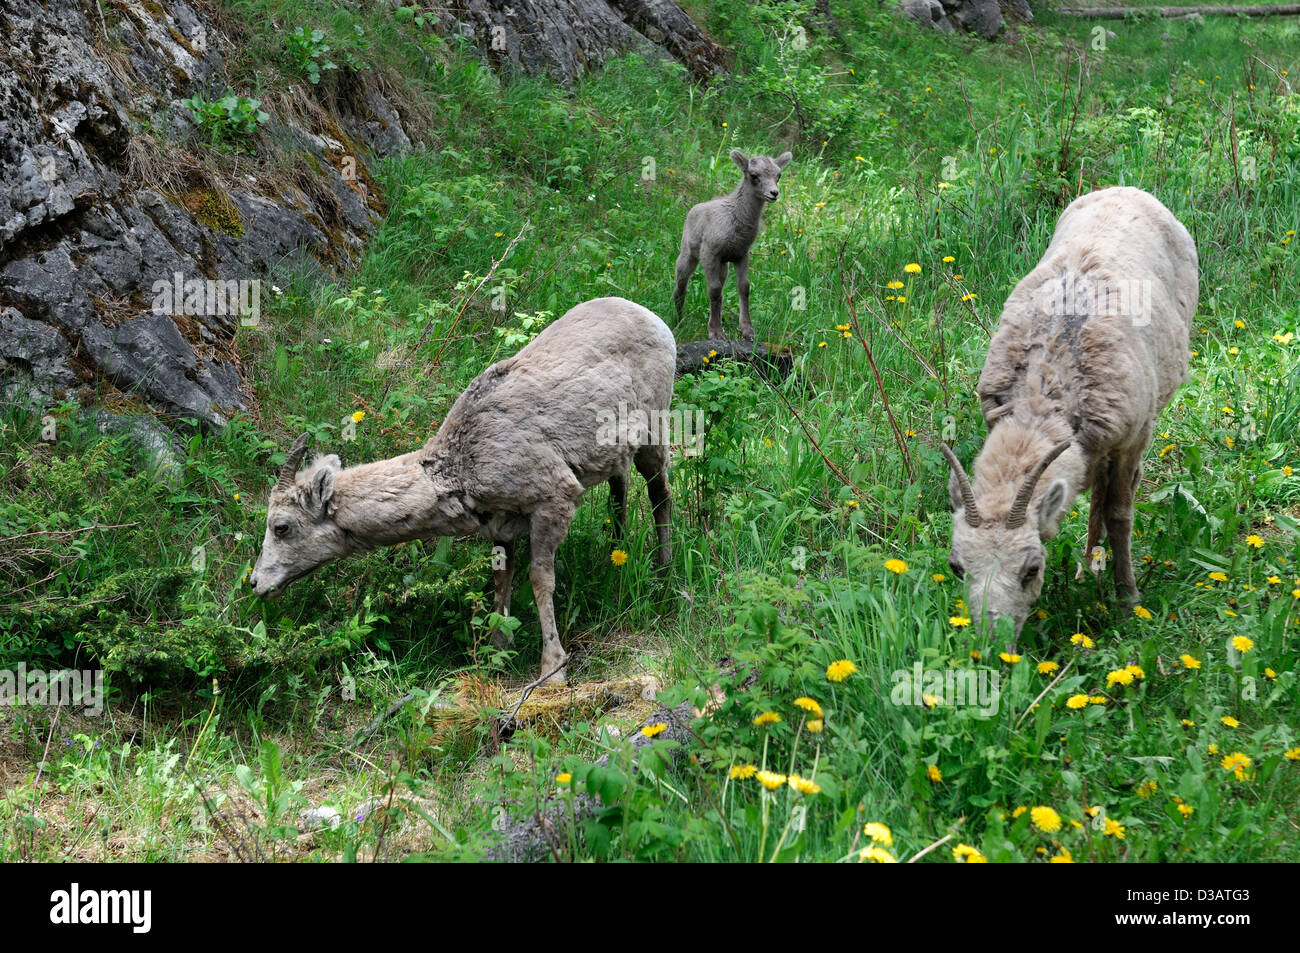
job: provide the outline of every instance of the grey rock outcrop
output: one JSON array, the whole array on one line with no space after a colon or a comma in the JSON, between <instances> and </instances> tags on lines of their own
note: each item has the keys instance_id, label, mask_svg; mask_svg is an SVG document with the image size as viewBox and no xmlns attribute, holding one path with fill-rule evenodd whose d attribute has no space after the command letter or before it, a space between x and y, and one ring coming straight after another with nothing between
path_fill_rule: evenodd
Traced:
<instances>
[{"instance_id":1,"label":"grey rock outcrop","mask_svg":"<svg viewBox=\"0 0 1300 953\"><path fill-rule=\"evenodd\" d=\"M958 30L976 34L986 39L994 39L1001 33L1005 25L1004 12L1011 14L1012 18L1025 22L1032 21L1032 12L1026 0L900 0L899 9L905 17L946 34L952 34Z\"/></svg>"}]
</instances>

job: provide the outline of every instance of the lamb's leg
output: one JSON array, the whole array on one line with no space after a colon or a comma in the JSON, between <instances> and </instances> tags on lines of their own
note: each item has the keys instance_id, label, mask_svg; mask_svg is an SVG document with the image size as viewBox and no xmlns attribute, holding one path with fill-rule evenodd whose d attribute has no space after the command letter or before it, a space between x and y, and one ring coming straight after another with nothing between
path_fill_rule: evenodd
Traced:
<instances>
[{"instance_id":1,"label":"lamb's leg","mask_svg":"<svg viewBox=\"0 0 1300 953\"><path fill-rule=\"evenodd\" d=\"M1136 492L1141 479L1141 448L1120 458L1111 487L1106 514L1106 529L1113 551L1113 567L1117 588L1133 603L1137 603L1140 599L1132 563L1131 540Z\"/></svg>"},{"instance_id":2,"label":"lamb's leg","mask_svg":"<svg viewBox=\"0 0 1300 953\"><path fill-rule=\"evenodd\" d=\"M615 543L621 542L624 538L627 488L627 477L623 474L615 474L609 478L610 498L613 528L612 538Z\"/></svg>"},{"instance_id":3,"label":"lamb's leg","mask_svg":"<svg viewBox=\"0 0 1300 953\"><path fill-rule=\"evenodd\" d=\"M684 241L675 266L676 283L674 293L674 302L677 320L681 319L689 281L698 264L698 256L692 253L688 244Z\"/></svg>"},{"instance_id":4,"label":"lamb's leg","mask_svg":"<svg viewBox=\"0 0 1300 953\"><path fill-rule=\"evenodd\" d=\"M735 270L740 308L739 325L743 340L752 341L754 337L754 333L750 318L749 307L749 294L750 286L748 277L749 253L747 252L743 258L735 264Z\"/></svg>"},{"instance_id":5,"label":"lamb's leg","mask_svg":"<svg viewBox=\"0 0 1300 953\"><path fill-rule=\"evenodd\" d=\"M493 560L494 602L494 611L501 616L509 616L511 594L515 564L515 540L494 540ZM492 644L499 649L506 649L513 645L513 634L510 630L494 629L491 634Z\"/></svg>"},{"instance_id":6,"label":"lamb's leg","mask_svg":"<svg viewBox=\"0 0 1300 953\"><path fill-rule=\"evenodd\" d=\"M1090 569L1093 565L1094 553L1102 541L1113 473L1113 461L1105 460L1098 464L1089 504L1089 515L1087 539L1084 555L1084 562L1079 563L1075 581L1083 580L1085 573L1085 562Z\"/></svg>"},{"instance_id":7,"label":"lamb's leg","mask_svg":"<svg viewBox=\"0 0 1300 953\"><path fill-rule=\"evenodd\" d=\"M671 498L667 476L669 467L669 452L666 446L653 445L640 448L634 461L638 471L646 480L657 530L658 544L654 557L656 564L660 571L666 571L671 561Z\"/></svg>"},{"instance_id":8,"label":"lamb's leg","mask_svg":"<svg viewBox=\"0 0 1300 953\"><path fill-rule=\"evenodd\" d=\"M553 596L555 585L554 557L559 545L565 536L574 513L574 504L568 500L562 500L535 510L530 521L531 561L530 574L541 627L542 645L541 675L546 675L556 669L564 656L555 619ZM546 684L565 684L567 671L561 668L547 680Z\"/></svg>"},{"instance_id":9,"label":"lamb's leg","mask_svg":"<svg viewBox=\"0 0 1300 953\"><path fill-rule=\"evenodd\" d=\"M727 263L716 257L711 256L704 259L704 264L710 309L708 332L709 339L723 339L722 314L722 294L727 274Z\"/></svg>"}]
</instances>

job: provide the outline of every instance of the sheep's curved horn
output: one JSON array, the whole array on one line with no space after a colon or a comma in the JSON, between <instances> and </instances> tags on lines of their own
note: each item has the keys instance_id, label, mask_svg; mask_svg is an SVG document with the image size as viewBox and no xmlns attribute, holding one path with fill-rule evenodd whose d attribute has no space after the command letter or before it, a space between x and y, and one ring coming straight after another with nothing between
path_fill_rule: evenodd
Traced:
<instances>
[{"instance_id":1,"label":"sheep's curved horn","mask_svg":"<svg viewBox=\"0 0 1300 953\"><path fill-rule=\"evenodd\" d=\"M1071 446L1072 440L1066 440L1053 447L1034 469L1028 475L1014 500L1006 519L1006 526L1012 530L1025 524L1028 506L1037 483L1049 465L1067 449Z\"/></svg>"},{"instance_id":2,"label":"sheep's curved horn","mask_svg":"<svg viewBox=\"0 0 1300 953\"><path fill-rule=\"evenodd\" d=\"M305 432L297 438L287 453L285 462L281 469L277 483L277 487L284 489L291 488L294 484L295 477L302 458L305 453L310 434Z\"/></svg>"},{"instance_id":3,"label":"sheep's curved horn","mask_svg":"<svg viewBox=\"0 0 1300 953\"><path fill-rule=\"evenodd\" d=\"M963 502L965 519L970 526L976 528L981 524L981 519L975 501L974 495L965 471L950 447L945 443L941 443L941 450L957 478Z\"/></svg>"}]
</instances>

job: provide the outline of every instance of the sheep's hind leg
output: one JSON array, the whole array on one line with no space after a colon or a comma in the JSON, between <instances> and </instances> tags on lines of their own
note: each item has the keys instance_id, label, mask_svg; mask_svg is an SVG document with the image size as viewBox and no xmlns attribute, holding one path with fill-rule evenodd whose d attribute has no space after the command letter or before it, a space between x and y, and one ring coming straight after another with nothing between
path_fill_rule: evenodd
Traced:
<instances>
[{"instance_id":1,"label":"sheep's hind leg","mask_svg":"<svg viewBox=\"0 0 1300 953\"><path fill-rule=\"evenodd\" d=\"M556 625L553 598L555 583L554 558L559 545L565 536L574 513L574 504L567 499L533 511L530 524L531 554L530 578L538 611L542 640L541 675L552 673L545 684L562 685L566 680L566 669L560 665L565 656Z\"/></svg>"},{"instance_id":2,"label":"sheep's hind leg","mask_svg":"<svg viewBox=\"0 0 1300 953\"><path fill-rule=\"evenodd\" d=\"M661 572L666 571L671 561L671 499L668 481L669 457L668 448L661 445L653 445L640 448L634 461L638 471L646 480L656 526L658 545L654 555L655 563Z\"/></svg>"},{"instance_id":3,"label":"sheep's hind leg","mask_svg":"<svg viewBox=\"0 0 1300 953\"><path fill-rule=\"evenodd\" d=\"M698 265L698 256L692 254L689 248L684 245L676 261L675 273L676 281L674 293L674 302L677 320L681 320L684 302L690 278Z\"/></svg>"},{"instance_id":4,"label":"sheep's hind leg","mask_svg":"<svg viewBox=\"0 0 1300 953\"><path fill-rule=\"evenodd\" d=\"M735 273L736 277L740 311L739 316L739 325L742 337L747 341L754 341L754 332L750 317L749 306L749 297L750 285L748 277L749 252L742 259L735 263Z\"/></svg>"},{"instance_id":5,"label":"sheep's hind leg","mask_svg":"<svg viewBox=\"0 0 1300 953\"><path fill-rule=\"evenodd\" d=\"M515 540L499 540L494 542L493 553L494 611L501 616L509 616L511 594L515 564ZM513 632L497 628L492 630L491 637L492 644L499 649L510 648L513 644Z\"/></svg>"},{"instance_id":6,"label":"sheep's hind leg","mask_svg":"<svg viewBox=\"0 0 1300 953\"><path fill-rule=\"evenodd\" d=\"M717 258L707 258L704 263L710 309L708 335L710 340L720 340L724 338L722 322L722 295L727 273L728 264Z\"/></svg>"}]
</instances>

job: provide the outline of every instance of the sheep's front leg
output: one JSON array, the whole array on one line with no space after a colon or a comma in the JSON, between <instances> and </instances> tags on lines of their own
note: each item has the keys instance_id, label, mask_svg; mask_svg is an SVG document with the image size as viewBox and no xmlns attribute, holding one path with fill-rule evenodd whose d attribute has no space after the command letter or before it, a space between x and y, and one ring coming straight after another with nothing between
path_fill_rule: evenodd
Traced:
<instances>
[{"instance_id":1,"label":"sheep's front leg","mask_svg":"<svg viewBox=\"0 0 1300 953\"><path fill-rule=\"evenodd\" d=\"M502 616L509 616L511 594L515 564L514 558L515 540L495 540L493 550L494 612ZM513 645L513 635L512 631L495 628L491 634L492 644L499 649L506 649Z\"/></svg>"},{"instance_id":2,"label":"sheep's front leg","mask_svg":"<svg viewBox=\"0 0 1300 953\"><path fill-rule=\"evenodd\" d=\"M613 530L613 540L616 544L624 539L627 486L627 477L622 474L615 474L609 478L609 483Z\"/></svg>"},{"instance_id":3,"label":"sheep's front leg","mask_svg":"<svg viewBox=\"0 0 1300 953\"><path fill-rule=\"evenodd\" d=\"M722 314L722 294L727 274L727 263L712 255L704 259L704 265L710 309L708 335L710 339L723 339Z\"/></svg>"},{"instance_id":4,"label":"sheep's front leg","mask_svg":"<svg viewBox=\"0 0 1300 953\"><path fill-rule=\"evenodd\" d=\"M530 532L532 552L530 574L541 627L542 645L541 676L554 672L544 684L565 684L567 671L561 665L564 656L555 619L553 596L555 585L554 559L559 545L565 536L574 513L574 503L565 500L534 511L531 518Z\"/></svg>"},{"instance_id":5,"label":"sheep's front leg","mask_svg":"<svg viewBox=\"0 0 1300 953\"><path fill-rule=\"evenodd\" d=\"M1102 540L1109 500L1110 488L1113 481L1113 461L1107 460L1098 464L1089 502L1089 514L1087 539L1084 558L1090 570L1095 564L1095 553ZM1076 574L1076 581L1083 580L1085 572L1085 564L1081 561Z\"/></svg>"},{"instance_id":6,"label":"sheep's front leg","mask_svg":"<svg viewBox=\"0 0 1300 953\"><path fill-rule=\"evenodd\" d=\"M749 309L749 295L750 285L748 277L749 253L747 252L743 258L735 264L735 271L740 308L739 325L743 340L750 341L754 340L754 331L751 323Z\"/></svg>"},{"instance_id":7,"label":"sheep's front leg","mask_svg":"<svg viewBox=\"0 0 1300 953\"><path fill-rule=\"evenodd\" d=\"M1121 459L1111 486L1106 515L1106 529L1113 551L1113 566L1117 588L1133 603L1137 603L1140 599L1132 563L1131 540L1136 492L1141 479L1141 450Z\"/></svg>"}]
</instances>

